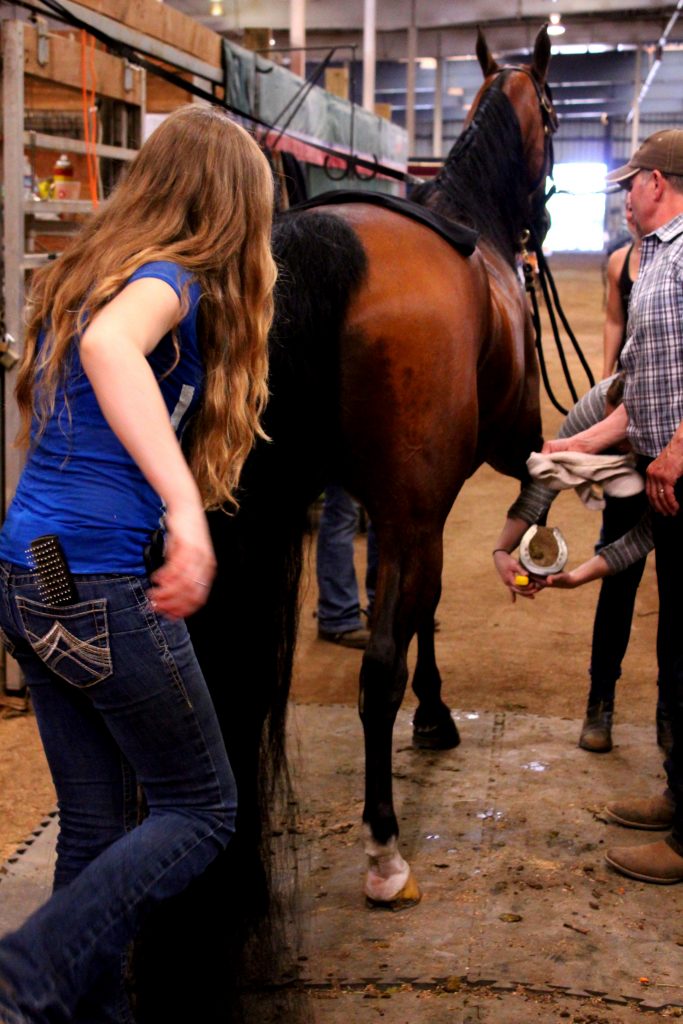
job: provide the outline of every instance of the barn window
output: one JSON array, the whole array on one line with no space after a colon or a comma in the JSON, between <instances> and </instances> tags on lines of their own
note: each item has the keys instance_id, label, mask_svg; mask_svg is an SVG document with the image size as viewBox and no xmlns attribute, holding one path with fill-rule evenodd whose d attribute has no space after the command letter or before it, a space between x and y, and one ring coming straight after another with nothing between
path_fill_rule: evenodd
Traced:
<instances>
[{"instance_id":1,"label":"barn window","mask_svg":"<svg viewBox=\"0 0 683 1024\"><path fill-rule=\"evenodd\" d=\"M554 180L558 193L549 200L548 207L552 222L544 247L549 251L582 251L595 252L604 250L605 193L599 190L604 189L607 167L602 163L589 163L557 163L554 168Z\"/></svg>"}]
</instances>

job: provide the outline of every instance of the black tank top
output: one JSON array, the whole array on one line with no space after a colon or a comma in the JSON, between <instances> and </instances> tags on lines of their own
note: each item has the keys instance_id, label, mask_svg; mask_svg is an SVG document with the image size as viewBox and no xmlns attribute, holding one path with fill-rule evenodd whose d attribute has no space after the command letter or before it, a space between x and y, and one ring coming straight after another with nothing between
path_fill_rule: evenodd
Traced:
<instances>
[{"instance_id":1,"label":"black tank top","mask_svg":"<svg viewBox=\"0 0 683 1024\"><path fill-rule=\"evenodd\" d=\"M618 281L618 287L621 300L624 319L624 326L620 348L620 352L626 342L626 333L630 295L633 287L633 282L629 274L629 262L634 246L633 242L628 249Z\"/></svg>"},{"instance_id":2,"label":"black tank top","mask_svg":"<svg viewBox=\"0 0 683 1024\"><path fill-rule=\"evenodd\" d=\"M624 311L624 330L626 335L626 323L629 317L629 301L633 287L633 283L629 271L629 263L633 249L634 243L632 242L626 257L622 271L618 277L618 291L622 298L622 308Z\"/></svg>"}]
</instances>

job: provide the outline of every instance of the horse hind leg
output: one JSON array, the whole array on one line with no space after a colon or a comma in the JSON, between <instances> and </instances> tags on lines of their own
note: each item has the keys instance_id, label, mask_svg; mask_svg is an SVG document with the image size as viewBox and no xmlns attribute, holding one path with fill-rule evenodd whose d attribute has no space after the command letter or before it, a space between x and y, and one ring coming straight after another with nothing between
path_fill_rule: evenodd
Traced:
<instances>
[{"instance_id":1,"label":"horse hind leg","mask_svg":"<svg viewBox=\"0 0 683 1024\"><path fill-rule=\"evenodd\" d=\"M441 699L441 689L442 683L435 656L434 631L434 618L433 613L429 620L418 628L418 655L412 683L413 690L419 702L413 720L413 745L419 749L438 750L453 749L460 744L460 736L449 707Z\"/></svg>"},{"instance_id":2,"label":"horse hind leg","mask_svg":"<svg viewBox=\"0 0 683 1024\"><path fill-rule=\"evenodd\" d=\"M409 642L420 622L433 616L438 596L441 566L441 547L430 541L415 544L407 555L389 555L380 531L380 564L372 635L363 659L361 670L359 708L364 731L366 763L365 805L363 819L367 832L365 851L369 860L364 892L370 903L394 909L416 903L420 898L419 886L398 847L398 825L393 804L392 777L392 746L394 722L408 682L407 651Z\"/></svg>"}]
</instances>

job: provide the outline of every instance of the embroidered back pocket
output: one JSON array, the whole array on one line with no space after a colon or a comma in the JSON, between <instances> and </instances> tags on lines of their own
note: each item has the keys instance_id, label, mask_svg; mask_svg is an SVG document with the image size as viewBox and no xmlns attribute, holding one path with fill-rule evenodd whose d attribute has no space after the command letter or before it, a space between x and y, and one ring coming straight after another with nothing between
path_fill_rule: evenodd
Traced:
<instances>
[{"instance_id":1,"label":"embroidered back pocket","mask_svg":"<svg viewBox=\"0 0 683 1024\"><path fill-rule=\"evenodd\" d=\"M109 638L106 597L67 606L49 606L18 595L15 602L28 640L37 656L49 669L69 683L81 688L90 686L107 678L113 672Z\"/></svg>"}]
</instances>

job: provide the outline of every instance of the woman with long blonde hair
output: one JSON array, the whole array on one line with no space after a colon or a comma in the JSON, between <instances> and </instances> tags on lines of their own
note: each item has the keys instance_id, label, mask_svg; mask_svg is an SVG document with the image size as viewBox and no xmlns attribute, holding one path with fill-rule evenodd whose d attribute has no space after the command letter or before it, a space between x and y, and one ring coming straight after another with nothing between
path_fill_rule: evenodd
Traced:
<instances>
[{"instance_id":1,"label":"woman with long blonde hair","mask_svg":"<svg viewBox=\"0 0 683 1024\"><path fill-rule=\"evenodd\" d=\"M60 826L53 896L19 930L0 940L0 1021L4 1024L44 1021L132 1021L122 985L122 953L152 906L183 889L227 845L234 828L236 790L215 713L183 621L206 601L216 567L204 509L236 505L235 490L242 464L254 442L267 395L267 341L276 271L270 252L272 181L268 164L250 135L216 109L191 106L172 113L147 140L122 183L60 259L36 273L30 296L27 341L16 390L27 462L0 535L0 636L25 674L59 800ZM150 814L135 827L135 783L143 788ZM184 432L187 462L178 442Z\"/></svg>"}]
</instances>

